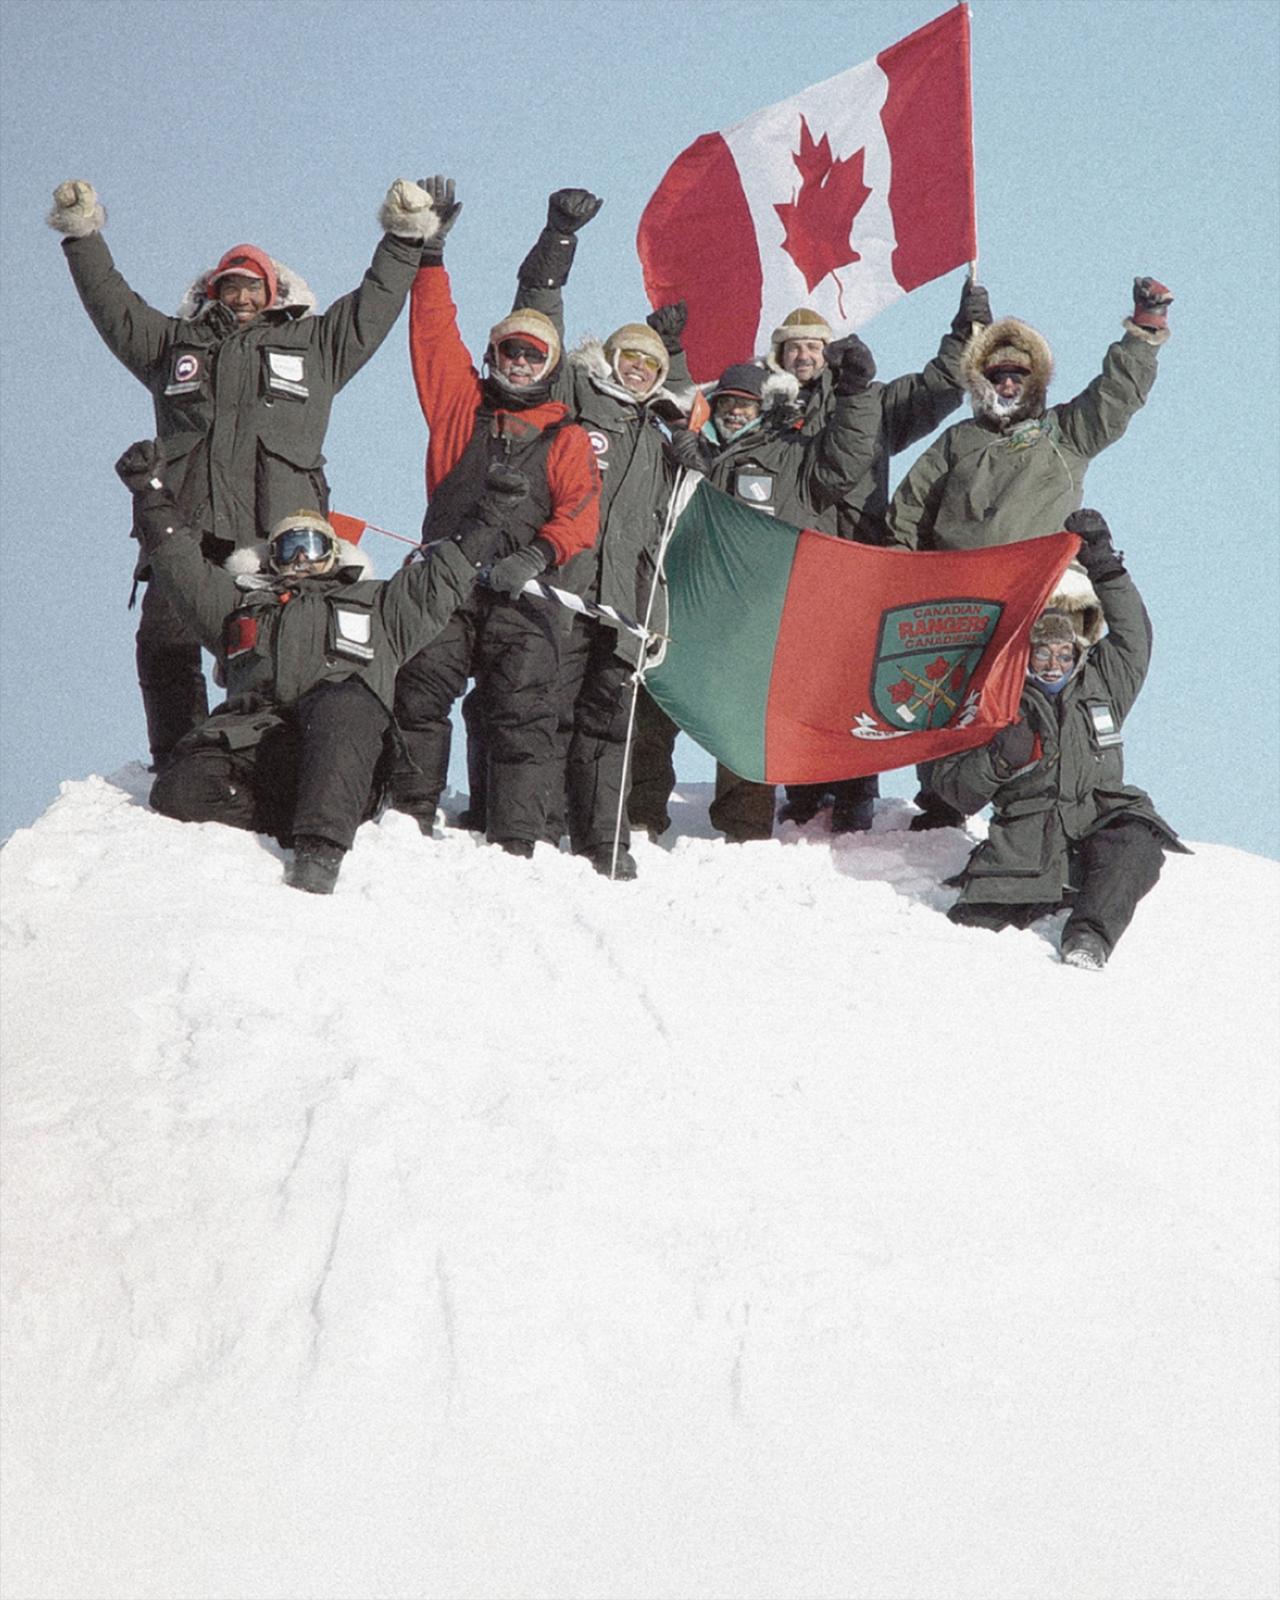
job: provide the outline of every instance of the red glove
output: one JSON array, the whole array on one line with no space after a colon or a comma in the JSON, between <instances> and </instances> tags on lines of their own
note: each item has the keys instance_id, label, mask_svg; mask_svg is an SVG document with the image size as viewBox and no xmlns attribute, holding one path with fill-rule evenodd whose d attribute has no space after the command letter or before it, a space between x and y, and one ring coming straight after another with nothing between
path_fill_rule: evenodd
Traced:
<instances>
[{"instance_id":1,"label":"red glove","mask_svg":"<svg viewBox=\"0 0 1280 1600\"><path fill-rule=\"evenodd\" d=\"M1152 277L1139 277L1134 279L1134 312L1132 320L1137 326L1155 331L1165 331L1168 326L1167 309L1174 299L1173 292Z\"/></svg>"}]
</instances>

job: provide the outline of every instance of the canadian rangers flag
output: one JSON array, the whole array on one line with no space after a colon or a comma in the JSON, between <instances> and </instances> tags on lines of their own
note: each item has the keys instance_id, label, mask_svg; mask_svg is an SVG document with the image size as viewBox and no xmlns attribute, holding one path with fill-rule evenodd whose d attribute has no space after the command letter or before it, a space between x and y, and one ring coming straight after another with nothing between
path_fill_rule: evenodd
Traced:
<instances>
[{"instance_id":1,"label":"canadian rangers flag","mask_svg":"<svg viewBox=\"0 0 1280 1600\"><path fill-rule=\"evenodd\" d=\"M860 776L935 759L985 742L1016 717L1025 678L1029 632L1080 542L1066 531L1013 544L951 552L919 552L873 547L790 526L698 480L678 516L664 559L670 607L665 652L644 674L647 691L678 725L733 772L754 781L806 783Z\"/></svg>"},{"instance_id":2,"label":"canadian rangers flag","mask_svg":"<svg viewBox=\"0 0 1280 1600\"><path fill-rule=\"evenodd\" d=\"M684 343L692 374L700 382L768 347L769 333L799 304L820 312L834 328L857 328L902 295L976 257L967 5L958 5L874 58L751 116L726 130L701 136L674 160L642 215L636 240L647 292L654 307L684 298L690 310Z\"/></svg>"}]
</instances>

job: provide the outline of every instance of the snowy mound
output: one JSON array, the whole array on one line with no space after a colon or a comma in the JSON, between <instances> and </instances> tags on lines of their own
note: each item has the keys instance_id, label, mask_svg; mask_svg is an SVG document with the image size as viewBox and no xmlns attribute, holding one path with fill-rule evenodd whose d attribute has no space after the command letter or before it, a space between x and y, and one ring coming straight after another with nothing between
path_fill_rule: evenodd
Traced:
<instances>
[{"instance_id":1,"label":"snowy mound","mask_svg":"<svg viewBox=\"0 0 1280 1600\"><path fill-rule=\"evenodd\" d=\"M905 834L905 806L884 802L873 834L832 840L821 821L766 844L731 848L709 836L705 791L686 793L673 848L638 844L639 882L616 886L550 849L524 864L454 832L427 843L398 815L363 828L332 900L285 889L279 850L247 834L168 822L144 808L145 775L78 783L3 850L6 1041L4 1551L9 1596L423 1600L427 1597L816 1597L875 1600L1239 1600L1273 1594L1275 1567L1274 1077L1277 865L1221 847L1174 858L1104 974L1063 969L1043 931L995 935L948 925L943 880L966 856L960 833Z\"/></svg>"}]
</instances>

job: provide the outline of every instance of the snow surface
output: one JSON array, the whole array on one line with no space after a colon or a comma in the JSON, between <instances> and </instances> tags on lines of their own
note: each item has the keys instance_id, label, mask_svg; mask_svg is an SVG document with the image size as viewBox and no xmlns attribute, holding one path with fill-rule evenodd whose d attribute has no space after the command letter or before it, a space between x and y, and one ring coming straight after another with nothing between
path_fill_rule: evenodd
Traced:
<instances>
[{"instance_id":1,"label":"snow surface","mask_svg":"<svg viewBox=\"0 0 1280 1600\"><path fill-rule=\"evenodd\" d=\"M707 789L684 788L673 846L638 845L639 882L613 885L549 848L521 863L452 830L429 842L397 814L364 828L331 900L284 888L279 849L253 836L153 816L139 767L77 783L1 852L6 1033L4 1565L9 1600L712 1598L731 1600L1256 1600L1276 1594L1276 865L1221 846L1172 859L1105 973L1063 969L1046 934L957 930L941 916L969 842L958 832L908 835L904 802L883 802L874 834L831 840L821 821L762 845L727 847L706 825Z\"/></svg>"}]
</instances>

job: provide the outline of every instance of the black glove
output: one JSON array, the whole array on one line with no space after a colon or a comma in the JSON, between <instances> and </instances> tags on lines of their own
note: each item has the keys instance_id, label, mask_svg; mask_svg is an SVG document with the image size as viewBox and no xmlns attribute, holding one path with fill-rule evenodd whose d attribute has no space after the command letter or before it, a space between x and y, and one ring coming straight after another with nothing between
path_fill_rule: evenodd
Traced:
<instances>
[{"instance_id":1,"label":"black glove","mask_svg":"<svg viewBox=\"0 0 1280 1600\"><path fill-rule=\"evenodd\" d=\"M217 298L209 298L199 314L198 320L212 331L219 340L231 333L238 327L238 320L230 307Z\"/></svg>"},{"instance_id":2,"label":"black glove","mask_svg":"<svg viewBox=\"0 0 1280 1600\"><path fill-rule=\"evenodd\" d=\"M485 489L478 506L478 514L481 520L493 526L503 526L510 514L528 496L530 484L526 475L519 470L495 461L488 468L485 480Z\"/></svg>"},{"instance_id":3,"label":"black glove","mask_svg":"<svg viewBox=\"0 0 1280 1600\"><path fill-rule=\"evenodd\" d=\"M672 429L668 447L671 455L678 466L706 475L709 471L708 450L701 436L687 427L677 427Z\"/></svg>"},{"instance_id":4,"label":"black glove","mask_svg":"<svg viewBox=\"0 0 1280 1600\"><path fill-rule=\"evenodd\" d=\"M962 339L968 340L972 333L973 325L989 326L993 320L987 288L966 276L962 291L959 308L951 326L952 333Z\"/></svg>"},{"instance_id":5,"label":"black glove","mask_svg":"<svg viewBox=\"0 0 1280 1600\"><path fill-rule=\"evenodd\" d=\"M529 482L524 473L498 462L492 462L486 474L486 488L476 507L475 520L454 537L454 541L472 566L483 568L493 557L510 514L529 494Z\"/></svg>"},{"instance_id":6,"label":"black glove","mask_svg":"<svg viewBox=\"0 0 1280 1600\"><path fill-rule=\"evenodd\" d=\"M836 393L842 395L855 395L864 391L875 376L876 365L870 349L856 334L851 334L826 346L826 362L834 371Z\"/></svg>"},{"instance_id":7,"label":"black glove","mask_svg":"<svg viewBox=\"0 0 1280 1600\"><path fill-rule=\"evenodd\" d=\"M657 333L669 355L674 355L682 350L682 334L687 322L688 311L686 301L682 299L677 302L658 307L646 317L646 324Z\"/></svg>"},{"instance_id":8,"label":"black glove","mask_svg":"<svg viewBox=\"0 0 1280 1600\"><path fill-rule=\"evenodd\" d=\"M548 198L547 227L559 235L573 235L596 216L604 201L584 189L567 188L556 191Z\"/></svg>"},{"instance_id":9,"label":"black glove","mask_svg":"<svg viewBox=\"0 0 1280 1600\"><path fill-rule=\"evenodd\" d=\"M123 454L116 463L115 471L130 492L139 495L151 495L163 490L164 457L156 440L150 439L134 443Z\"/></svg>"},{"instance_id":10,"label":"black glove","mask_svg":"<svg viewBox=\"0 0 1280 1600\"><path fill-rule=\"evenodd\" d=\"M1064 523L1065 530L1077 535L1083 542L1076 558L1093 584L1123 574L1125 570L1123 555L1115 550L1110 530L1104 518L1096 510L1085 508L1072 513Z\"/></svg>"},{"instance_id":11,"label":"black glove","mask_svg":"<svg viewBox=\"0 0 1280 1600\"><path fill-rule=\"evenodd\" d=\"M554 552L547 541L539 537L530 544L502 558L489 569L485 581L496 592L515 598L519 596L527 581L542 574L554 559Z\"/></svg>"},{"instance_id":12,"label":"black glove","mask_svg":"<svg viewBox=\"0 0 1280 1600\"><path fill-rule=\"evenodd\" d=\"M561 288L568 279L576 251L576 232L596 214L603 202L584 189L563 189L551 194L548 203L547 224L518 269L518 281L521 291L542 291Z\"/></svg>"},{"instance_id":13,"label":"black glove","mask_svg":"<svg viewBox=\"0 0 1280 1600\"><path fill-rule=\"evenodd\" d=\"M1026 766L1038 757L1037 736L1025 722L1017 721L1003 728L988 744L997 774L1008 775Z\"/></svg>"},{"instance_id":14,"label":"black glove","mask_svg":"<svg viewBox=\"0 0 1280 1600\"><path fill-rule=\"evenodd\" d=\"M1134 279L1134 310L1132 320L1139 327L1158 333L1168 331L1167 309L1174 299L1172 292L1163 284L1148 276L1142 276Z\"/></svg>"},{"instance_id":15,"label":"black glove","mask_svg":"<svg viewBox=\"0 0 1280 1600\"><path fill-rule=\"evenodd\" d=\"M437 230L431 239L423 245L421 260L430 265L442 264L446 236L456 221L463 204L455 198L456 187L453 179L438 175L419 180L419 186L429 194L438 220Z\"/></svg>"}]
</instances>

